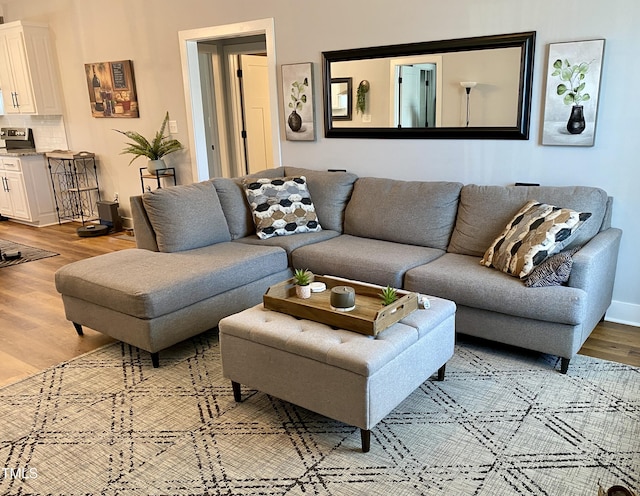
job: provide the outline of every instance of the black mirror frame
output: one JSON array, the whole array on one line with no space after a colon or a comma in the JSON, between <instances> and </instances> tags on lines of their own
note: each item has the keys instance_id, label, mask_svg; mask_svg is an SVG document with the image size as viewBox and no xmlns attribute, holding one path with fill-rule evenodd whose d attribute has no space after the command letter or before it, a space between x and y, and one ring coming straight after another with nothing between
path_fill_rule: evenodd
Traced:
<instances>
[{"instance_id":1,"label":"black mirror frame","mask_svg":"<svg viewBox=\"0 0 640 496\"><path fill-rule=\"evenodd\" d=\"M324 102L324 130L326 138L439 139L480 139L529 140L534 55L536 31L519 33L415 43L322 52L322 59ZM520 88L518 102L518 113L516 127L474 127L406 128L362 128L332 127L330 92L331 77L330 64L334 62L389 57L397 57L427 54L454 52L466 50L480 50L517 47L522 48L520 64Z\"/></svg>"},{"instance_id":2,"label":"black mirror frame","mask_svg":"<svg viewBox=\"0 0 640 496\"><path fill-rule=\"evenodd\" d=\"M331 84L336 83L345 83L347 86L347 111L346 115L342 116L335 116L331 115L332 120L345 121L352 121L352 105L353 107L352 98L352 78L331 78Z\"/></svg>"}]
</instances>

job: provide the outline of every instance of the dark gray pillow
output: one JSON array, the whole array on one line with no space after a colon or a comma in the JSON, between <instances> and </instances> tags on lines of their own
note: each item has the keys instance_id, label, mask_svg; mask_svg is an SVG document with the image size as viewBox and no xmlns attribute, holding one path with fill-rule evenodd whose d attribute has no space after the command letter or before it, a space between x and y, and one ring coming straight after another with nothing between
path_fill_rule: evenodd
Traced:
<instances>
[{"instance_id":1,"label":"dark gray pillow","mask_svg":"<svg viewBox=\"0 0 640 496\"><path fill-rule=\"evenodd\" d=\"M530 275L524 281L525 286L530 287L540 287L557 286L565 284L569 279L573 263L572 256L578 249L574 249L558 253L550 257L533 269Z\"/></svg>"}]
</instances>

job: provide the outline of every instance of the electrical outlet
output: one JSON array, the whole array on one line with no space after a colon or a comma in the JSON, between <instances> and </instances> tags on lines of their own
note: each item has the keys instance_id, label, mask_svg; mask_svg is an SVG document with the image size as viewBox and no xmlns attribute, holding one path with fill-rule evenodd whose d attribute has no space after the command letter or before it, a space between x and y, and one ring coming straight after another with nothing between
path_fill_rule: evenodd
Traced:
<instances>
[{"instance_id":1,"label":"electrical outlet","mask_svg":"<svg viewBox=\"0 0 640 496\"><path fill-rule=\"evenodd\" d=\"M114 195L114 202L120 203L119 202L119 193L115 192Z\"/></svg>"},{"instance_id":2,"label":"electrical outlet","mask_svg":"<svg viewBox=\"0 0 640 496\"><path fill-rule=\"evenodd\" d=\"M178 131L177 122L174 120L168 120L169 128L170 133L178 133Z\"/></svg>"}]
</instances>

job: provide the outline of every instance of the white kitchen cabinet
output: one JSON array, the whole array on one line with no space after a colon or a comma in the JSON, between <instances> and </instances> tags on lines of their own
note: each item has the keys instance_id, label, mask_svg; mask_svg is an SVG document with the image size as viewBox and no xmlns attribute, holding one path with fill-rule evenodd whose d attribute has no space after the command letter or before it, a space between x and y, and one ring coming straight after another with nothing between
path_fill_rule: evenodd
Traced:
<instances>
[{"instance_id":1,"label":"white kitchen cabinet","mask_svg":"<svg viewBox=\"0 0 640 496\"><path fill-rule=\"evenodd\" d=\"M49 115L62 115L62 96L55 56L50 39L48 27L44 24L17 21L0 25L0 82L4 103L5 113Z\"/></svg>"},{"instance_id":2,"label":"white kitchen cabinet","mask_svg":"<svg viewBox=\"0 0 640 496\"><path fill-rule=\"evenodd\" d=\"M55 209L47 166L43 154L23 157L0 157L0 214L4 216L22 223L39 226L48 225L58 222Z\"/></svg>"}]
</instances>

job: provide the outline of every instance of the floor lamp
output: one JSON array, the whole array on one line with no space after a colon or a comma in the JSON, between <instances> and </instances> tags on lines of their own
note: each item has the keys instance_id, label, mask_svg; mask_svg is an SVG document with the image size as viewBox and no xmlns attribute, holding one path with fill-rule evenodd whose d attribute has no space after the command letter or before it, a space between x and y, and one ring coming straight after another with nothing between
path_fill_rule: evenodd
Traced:
<instances>
[{"instance_id":1,"label":"floor lamp","mask_svg":"<svg viewBox=\"0 0 640 496\"><path fill-rule=\"evenodd\" d=\"M466 127L469 127L470 117L470 90L478 84L476 82L468 81L464 81L459 83L465 89L466 93Z\"/></svg>"}]
</instances>

